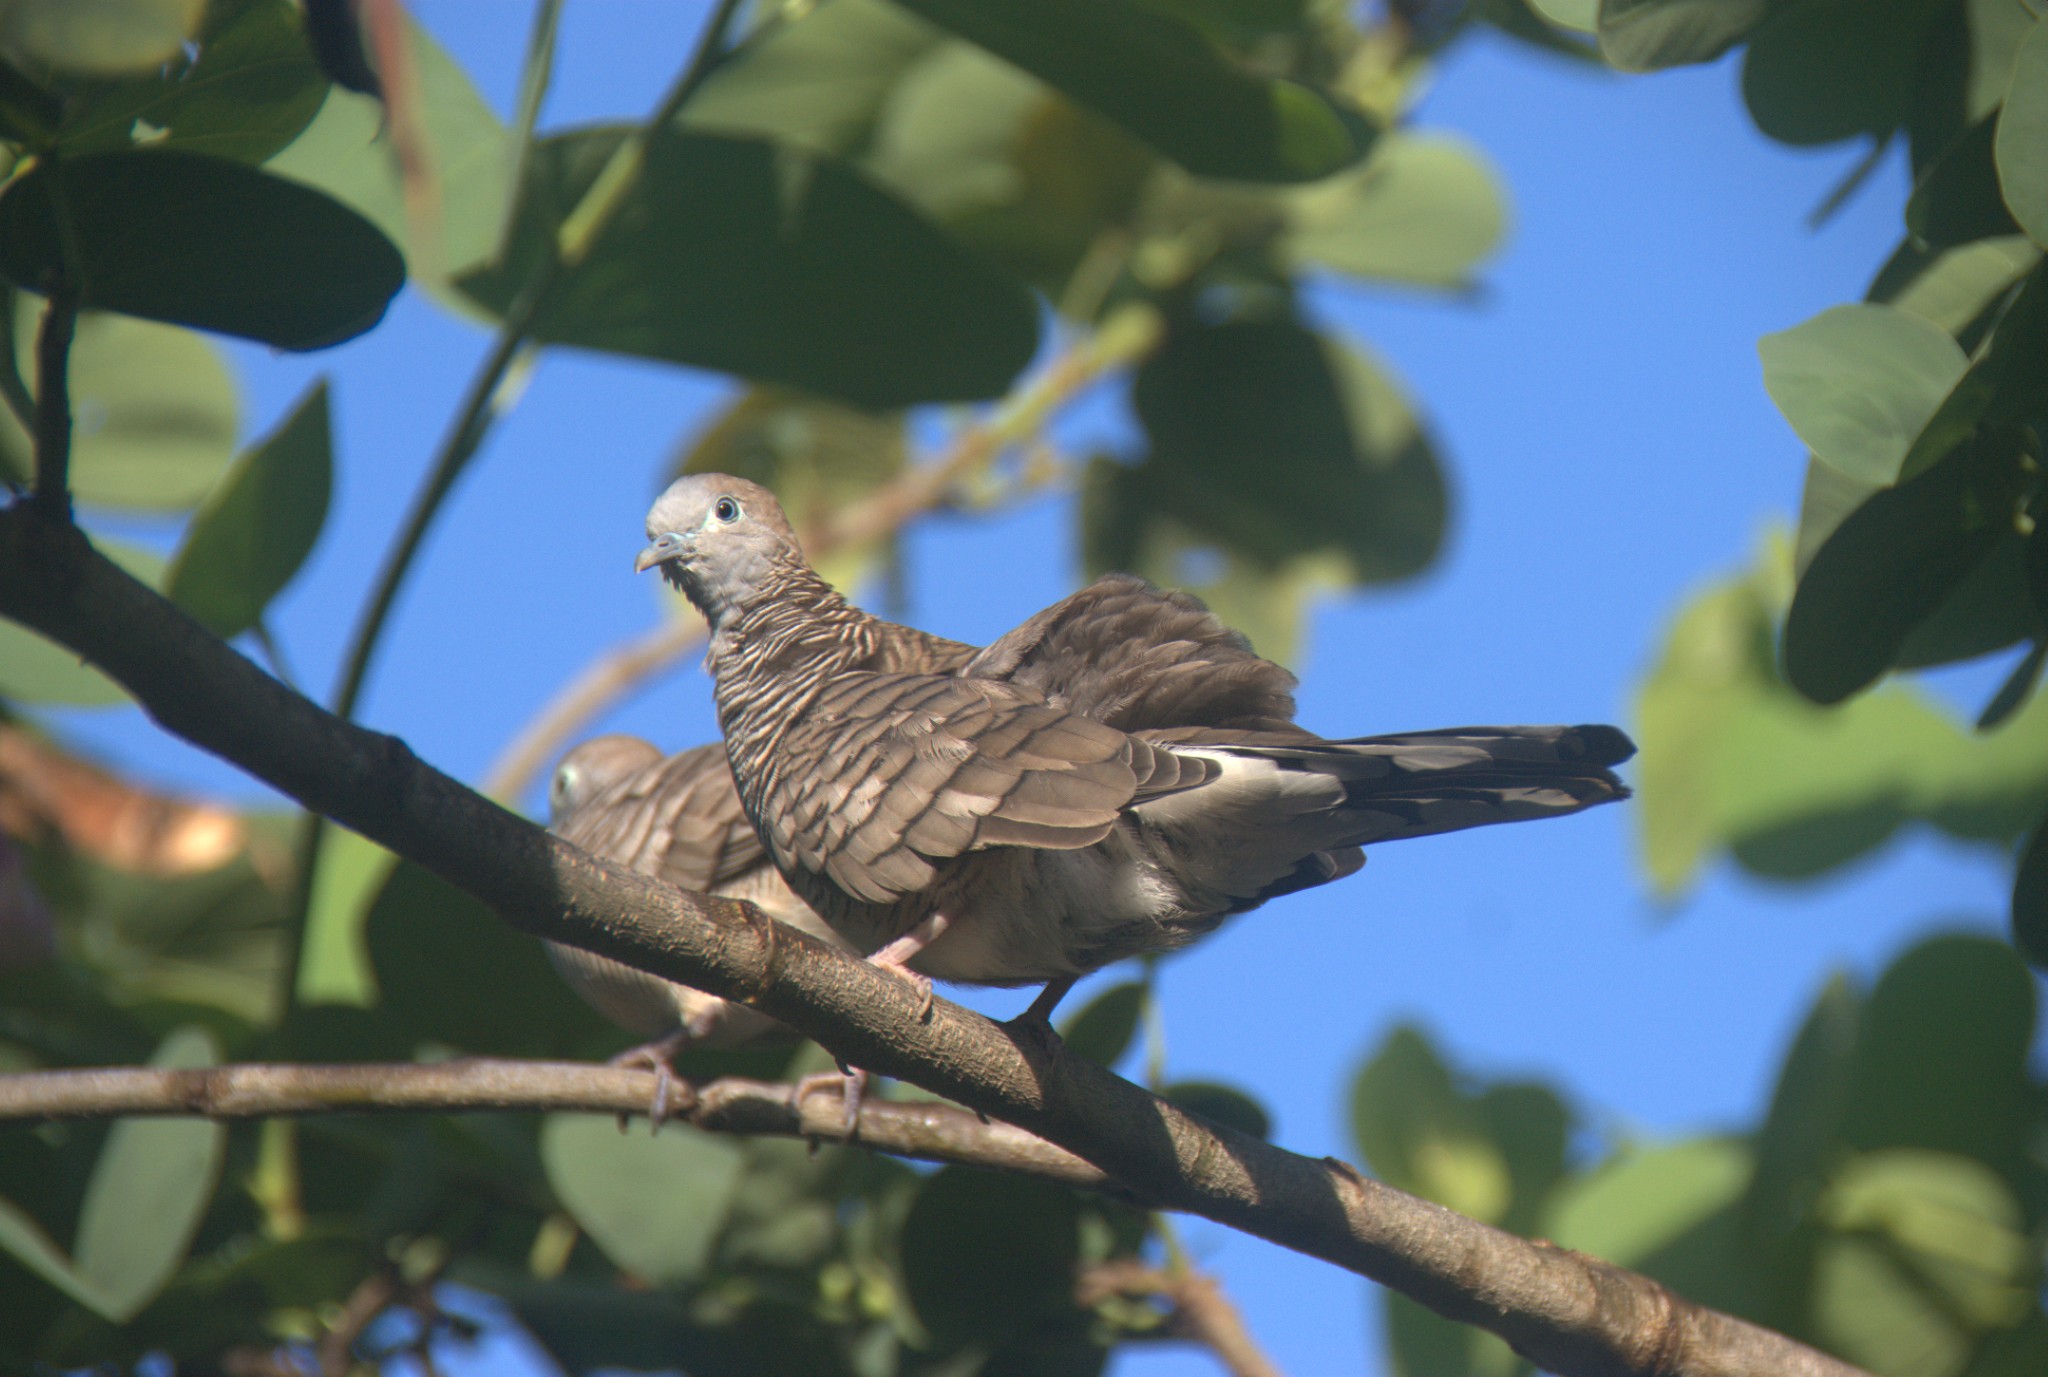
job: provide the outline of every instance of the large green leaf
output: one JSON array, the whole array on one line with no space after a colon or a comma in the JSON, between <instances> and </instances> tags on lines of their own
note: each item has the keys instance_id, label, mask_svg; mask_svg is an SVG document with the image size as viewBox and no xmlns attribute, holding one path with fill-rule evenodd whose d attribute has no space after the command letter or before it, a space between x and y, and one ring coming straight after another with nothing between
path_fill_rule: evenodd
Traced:
<instances>
[{"instance_id":1,"label":"large green leaf","mask_svg":"<svg viewBox=\"0 0 2048 1377\"><path fill-rule=\"evenodd\" d=\"M2023 438L2018 431L1998 431L1963 446L1928 472L1872 495L1834 530L1801 577L1785 623L1784 662L1787 681L1817 703L1834 704L1869 685L1899 661L1908 636L1944 603L2012 530L2025 476Z\"/></svg>"},{"instance_id":2,"label":"large green leaf","mask_svg":"<svg viewBox=\"0 0 2048 1377\"><path fill-rule=\"evenodd\" d=\"M2048 17L2037 21L2019 48L1996 139L1995 154L1998 177L2005 203L2014 217L2038 245L2048 246Z\"/></svg>"},{"instance_id":3,"label":"large green leaf","mask_svg":"<svg viewBox=\"0 0 2048 1377\"><path fill-rule=\"evenodd\" d=\"M1993 162L1993 144L1999 117L1996 112L1983 118L1950 145L1921 173L1907 206L1906 223L1914 242L1932 248L1946 248L1982 239L2013 235L2019 230L2001 198L1997 174Z\"/></svg>"},{"instance_id":4,"label":"large green leaf","mask_svg":"<svg viewBox=\"0 0 2048 1377\"><path fill-rule=\"evenodd\" d=\"M1376 1175L1390 1185L1435 1201L1481 1222L1496 1222L1506 1217L1515 1192L1508 1161L1477 1102L1454 1085L1451 1073L1420 1030L1404 1025L1395 1030L1352 1082L1351 1123L1354 1140Z\"/></svg>"},{"instance_id":5,"label":"large green leaf","mask_svg":"<svg viewBox=\"0 0 2048 1377\"><path fill-rule=\"evenodd\" d=\"M1990 304L2030 271L2040 259L2040 251L2024 236L2013 235L1982 240L1942 252L1887 298L1890 305L1925 319L1956 336L1981 316Z\"/></svg>"},{"instance_id":6,"label":"large green leaf","mask_svg":"<svg viewBox=\"0 0 2048 1377\"><path fill-rule=\"evenodd\" d=\"M1907 479L1930 470L1983 424L2008 424L2027 421L2048 409L2048 273L2038 263L1997 321L1991 339L1918 435L1900 467L1900 478Z\"/></svg>"},{"instance_id":7,"label":"large green leaf","mask_svg":"<svg viewBox=\"0 0 2048 1377\"><path fill-rule=\"evenodd\" d=\"M218 348L203 336L183 328L92 311L79 319L67 373L75 420L70 478L73 494L81 503L152 511L186 509L203 498L233 457L239 422L238 392ZM0 410L0 447L23 473L32 465L32 443L7 410ZM32 361L42 304L38 298L22 297L15 324L17 357Z\"/></svg>"},{"instance_id":8,"label":"large green leaf","mask_svg":"<svg viewBox=\"0 0 2048 1377\"><path fill-rule=\"evenodd\" d=\"M1818 458L1853 479L1877 486L1893 482L1909 447L1969 365L1967 357L1946 330L1891 305L1853 304L1834 307L1789 330L1763 337L1758 346L1766 388L1784 416Z\"/></svg>"},{"instance_id":9,"label":"large green leaf","mask_svg":"<svg viewBox=\"0 0 2048 1377\"><path fill-rule=\"evenodd\" d=\"M1451 288L1468 286L1474 269L1496 249L1506 232L1508 207L1498 177L1483 156L1464 140L1449 136L1393 132L1382 138L1364 165L1287 195L1288 225L1280 246L1290 258L1359 277Z\"/></svg>"},{"instance_id":10,"label":"large green leaf","mask_svg":"<svg viewBox=\"0 0 2048 1377\"><path fill-rule=\"evenodd\" d=\"M918 1320L937 1343L947 1348L973 1343L995 1346L1026 1331L1045 1316L1069 1307L1080 1246L1080 1210L1072 1189L1046 1181L950 1165L925 1180L903 1224L900 1244L903 1281Z\"/></svg>"},{"instance_id":11,"label":"large green leaf","mask_svg":"<svg viewBox=\"0 0 2048 1377\"><path fill-rule=\"evenodd\" d=\"M0 0L0 45L60 71L93 74L118 74L148 69L173 58L198 27L206 0L5 0Z\"/></svg>"},{"instance_id":12,"label":"large green leaf","mask_svg":"<svg viewBox=\"0 0 2048 1377\"><path fill-rule=\"evenodd\" d=\"M226 1125L202 1118L167 1117L126 1119L117 1122L103 1147L81 1210L73 1253L79 1278L102 1302L94 1307L117 1323L134 1316L164 1285L183 1260L214 1191L225 1149ZM160 1068L189 1069L215 1064L220 1058L210 1035L190 1026L169 1034L150 1063Z\"/></svg>"},{"instance_id":13,"label":"large green leaf","mask_svg":"<svg viewBox=\"0 0 2048 1377\"><path fill-rule=\"evenodd\" d=\"M311 550L324 524L332 482L331 441L327 385L322 379L274 432L242 455L195 517L166 579L166 594L218 635L232 638L255 624L271 600L290 582Z\"/></svg>"},{"instance_id":14,"label":"large green leaf","mask_svg":"<svg viewBox=\"0 0 2048 1377\"><path fill-rule=\"evenodd\" d=\"M906 8L979 44L1117 122L1192 173L1203 176L1273 182L1307 181L1328 175L1364 156L1373 135L1366 118L1303 86L1282 79L1258 77L1226 60L1198 31L1137 0L900 0Z\"/></svg>"},{"instance_id":15,"label":"large green leaf","mask_svg":"<svg viewBox=\"0 0 2048 1377\"><path fill-rule=\"evenodd\" d=\"M445 303L468 307L467 300L446 286L449 279L480 266L496 252L513 186L514 137L474 87L464 69L423 30L408 20L404 31L406 55L418 86L418 125L423 135L423 165L412 170L415 215L408 215L408 199L384 106L374 98L334 86L306 131L266 163L268 171L313 186L361 213L404 251L411 276Z\"/></svg>"},{"instance_id":16,"label":"large green leaf","mask_svg":"<svg viewBox=\"0 0 2048 1377\"><path fill-rule=\"evenodd\" d=\"M623 206L582 263L563 273L536 321L535 335L543 340L738 372L757 379L784 382L872 407L995 395L1006 388L1036 348L1037 322L1028 294L969 255L910 210L837 162L751 138L663 132L649 141L641 174ZM617 148L623 131L603 128L549 138L536 148L508 263L462 280L463 289L492 310L505 311L555 247L558 226Z\"/></svg>"},{"instance_id":17,"label":"large green leaf","mask_svg":"<svg viewBox=\"0 0 2048 1377\"><path fill-rule=\"evenodd\" d=\"M67 157L126 150L143 143L259 163L295 139L319 111L329 86L307 49L297 9L286 0L215 0L200 37L196 57L171 62L156 72L122 81L91 84L68 101L59 135L60 153Z\"/></svg>"},{"instance_id":18,"label":"large green leaf","mask_svg":"<svg viewBox=\"0 0 2048 1377\"><path fill-rule=\"evenodd\" d=\"M1743 72L1743 94L1754 121L1769 136L1796 145L1825 143L1862 134L1886 135L1899 126L1913 97L1916 71L1929 50L1924 38L1929 27L1947 8L1946 0L1797 0L1775 7L1748 43Z\"/></svg>"},{"instance_id":19,"label":"large green leaf","mask_svg":"<svg viewBox=\"0 0 2048 1377\"><path fill-rule=\"evenodd\" d=\"M0 618L0 697L21 703L102 706L130 702L125 690L83 661L75 653L14 622ZM94 541L97 548L143 583L154 586L161 577L164 562L151 552L102 538Z\"/></svg>"},{"instance_id":20,"label":"large green leaf","mask_svg":"<svg viewBox=\"0 0 2048 1377\"><path fill-rule=\"evenodd\" d=\"M230 160L164 148L45 162L0 194L0 271L19 287L34 289L53 279L75 282L82 305L228 333L289 349L316 349L341 342L375 326L404 280L404 262L372 224L329 197Z\"/></svg>"},{"instance_id":21,"label":"large green leaf","mask_svg":"<svg viewBox=\"0 0 2048 1377\"><path fill-rule=\"evenodd\" d=\"M541 1153L550 1184L572 1215L618 1267L645 1282L660 1286L682 1285L701 1277L727 1216L744 1161L740 1144L682 1125L668 1126L659 1135L623 1131L611 1116L558 1114L547 1117L541 1132Z\"/></svg>"},{"instance_id":22,"label":"large green leaf","mask_svg":"<svg viewBox=\"0 0 2048 1377\"><path fill-rule=\"evenodd\" d=\"M1838 1153L1842 1120L1849 1099L1853 1059L1860 1025L1861 999L1840 975L1829 980L1794 1040L1780 1073L1767 1115L1756 1136L1756 1167L1745 1205L1746 1222L1753 1237L1768 1243L1788 1235L1806 1216L1823 1179Z\"/></svg>"},{"instance_id":23,"label":"large green leaf","mask_svg":"<svg viewBox=\"0 0 2048 1377\"><path fill-rule=\"evenodd\" d=\"M1147 996L1147 986L1144 982L1132 981L1111 986L1063 1023L1060 1032L1066 1049L1075 1055L1112 1067L1122 1059L1137 1031Z\"/></svg>"},{"instance_id":24,"label":"large green leaf","mask_svg":"<svg viewBox=\"0 0 2048 1377\"><path fill-rule=\"evenodd\" d=\"M1600 0L1596 30L1602 56L1612 65L1625 71L1646 72L1714 60L1743 39L1768 11L1766 0Z\"/></svg>"},{"instance_id":25,"label":"large green leaf","mask_svg":"<svg viewBox=\"0 0 2048 1377\"><path fill-rule=\"evenodd\" d=\"M1702 1138L1649 1149L1625 1151L1597 1171L1563 1188L1548 1214L1543 1235L1559 1246L1586 1252L1625 1267L1637 1267L1740 1198L1754 1171L1750 1153L1740 1144L1726 1139Z\"/></svg>"}]
</instances>

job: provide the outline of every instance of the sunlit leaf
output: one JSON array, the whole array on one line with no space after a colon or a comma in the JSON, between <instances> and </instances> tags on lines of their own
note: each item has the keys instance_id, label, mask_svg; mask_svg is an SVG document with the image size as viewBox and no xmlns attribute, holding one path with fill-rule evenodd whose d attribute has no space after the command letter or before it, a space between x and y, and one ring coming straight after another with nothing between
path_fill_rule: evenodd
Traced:
<instances>
[{"instance_id":1,"label":"sunlit leaf","mask_svg":"<svg viewBox=\"0 0 2048 1377\"><path fill-rule=\"evenodd\" d=\"M1945 251L1890 298L1888 304L1926 319L1954 336L1977 319L1997 297L2028 273L2040 259L2040 252L2027 237L2014 235L1982 240Z\"/></svg>"},{"instance_id":2,"label":"sunlit leaf","mask_svg":"<svg viewBox=\"0 0 2048 1377\"><path fill-rule=\"evenodd\" d=\"M1375 1174L1388 1184L1435 1201L1481 1222L1494 1222L1505 1216L1512 1198L1512 1182L1505 1159L1477 1106L1454 1086L1451 1073L1419 1030L1405 1026L1396 1029L1353 1082L1351 1098L1352 1135Z\"/></svg>"},{"instance_id":3,"label":"sunlit leaf","mask_svg":"<svg viewBox=\"0 0 2048 1377\"><path fill-rule=\"evenodd\" d=\"M1258 77L1232 64L1195 30L1136 0L903 0L906 8L979 44L1122 125L1195 175L1278 182L1314 180L1349 164L1365 153L1374 132L1361 114L1336 107L1328 98L1291 81Z\"/></svg>"},{"instance_id":4,"label":"sunlit leaf","mask_svg":"<svg viewBox=\"0 0 2048 1377\"><path fill-rule=\"evenodd\" d=\"M0 0L0 44L62 71L93 74L118 74L151 68L173 57L199 24L206 0Z\"/></svg>"},{"instance_id":5,"label":"sunlit leaf","mask_svg":"<svg viewBox=\"0 0 2048 1377\"><path fill-rule=\"evenodd\" d=\"M1713 61L1745 37L1767 12L1766 0L1601 0L1596 27L1601 53L1611 65L1625 71L1648 72L1683 65Z\"/></svg>"},{"instance_id":6,"label":"sunlit leaf","mask_svg":"<svg viewBox=\"0 0 2048 1377\"><path fill-rule=\"evenodd\" d=\"M793 385L872 407L993 395L1003 390L1036 349L1037 321L1028 295L843 165L759 140L692 133L657 136L648 144L642 172L620 212L580 265L563 275L535 324L538 339L736 372ZM494 311L506 310L554 245L561 218L594 179L623 135L615 128L555 136L537 147L508 264L463 280L463 289Z\"/></svg>"},{"instance_id":7,"label":"sunlit leaf","mask_svg":"<svg viewBox=\"0 0 2048 1377\"><path fill-rule=\"evenodd\" d=\"M34 289L53 279L76 282L82 305L242 336L287 349L315 349L338 343L373 327L404 280L404 265L394 247L370 223L333 199L230 160L171 150L152 149L43 163L0 194L0 270L18 287Z\"/></svg>"},{"instance_id":8,"label":"sunlit leaf","mask_svg":"<svg viewBox=\"0 0 2048 1377\"><path fill-rule=\"evenodd\" d=\"M77 500L85 504L147 510L179 510L201 501L233 457L239 422L238 393L217 345L193 331L119 315L91 312L80 317L67 371L74 416L70 485ZM17 356L31 361L42 305L39 299L23 296L15 324ZM0 446L25 473L31 464L32 444L8 411L0 410Z\"/></svg>"},{"instance_id":9,"label":"sunlit leaf","mask_svg":"<svg viewBox=\"0 0 2048 1377\"><path fill-rule=\"evenodd\" d=\"M1749 1184L1753 1163L1748 1149L1728 1139L1702 1138L1644 1150L1626 1151L1597 1171L1564 1187L1548 1213L1543 1234L1557 1245L1592 1254L1625 1267L1638 1266L1737 1201Z\"/></svg>"},{"instance_id":10,"label":"sunlit leaf","mask_svg":"<svg viewBox=\"0 0 2048 1377\"><path fill-rule=\"evenodd\" d=\"M184 1257L215 1189L226 1144L225 1124L201 1118L165 1117L118 1120L102 1149L80 1215L74 1253L78 1275L105 1304L101 1312L118 1323L132 1317L163 1287ZM169 1034L150 1063L161 1068L190 1069L214 1064L220 1058L212 1039L201 1030L188 1027Z\"/></svg>"},{"instance_id":11,"label":"sunlit leaf","mask_svg":"<svg viewBox=\"0 0 2048 1377\"><path fill-rule=\"evenodd\" d=\"M315 386L273 433L240 457L191 524L166 580L166 594L221 637L234 637L256 623L271 600L290 582L313 547L325 520L332 481L331 446L327 388L324 380Z\"/></svg>"},{"instance_id":12,"label":"sunlit leaf","mask_svg":"<svg viewBox=\"0 0 2048 1377\"><path fill-rule=\"evenodd\" d=\"M59 137L64 157L122 151L144 143L260 163L297 137L322 107L328 83L308 53L297 10L286 0L218 0L211 6L195 59L174 61L159 71L121 81L91 85L68 103Z\"/></svg>"},{"instance_id":13,"label":"sunlit leaf","mask_svg":"<svg viewBox=\"0 0 2048 1377\"><path fill-rule=\"evenodd\" d=\"M2048 246L2048 17L2037 21L2019 48L1998 129L1995 152L1999 182L2007 208L2038 245Z\"/></svg>"},{"instance_id":14,"label":"sunlit leaf","mask_svg":"<svg viewBox=\"0 0 2048 1377\"><path fill-rule=\"evenodd\" d=\"M1507 205L1497 174L1475 149L1455 136L1397 133L1384 136L1364 165L1287 195L1288 228L1281 245L1290 258L1360 277L1443 287L1467 285L1475 268L1497 248L1507 229Z\"/></svg>"},{"instance_id":15,"label":"sunlit leaf","mask_svg":"<svg viewBox=\"0 0 2048 1377\"><path fill-rule=\"evenodd\" d=\"M1871 485L1894 482L1909 447L1969 365L1966 355L1946 331L1896 307L1855 304L1834 307L1790 330L1766 336L1759 342L1766 388L1785 417L1818 458L1851 477Z\"/></svg>"},{"instance_id":16,"label":"sunlit leaf","mask_svg":"<svg viewBox=\"0 0 2048 1377\"><path fill-rule=\"evenodd\" d=\"M550 1184L579 1223L622 1271L658 1286L690 1283L703 1273L730 1206L731 1194L744 1162L739 1144L683 1125L671 1125L655 1136L643 1131L624 1132L610 1115L550 1115L542 1127L541 1152Z\"/></svg>"}]
</instances>

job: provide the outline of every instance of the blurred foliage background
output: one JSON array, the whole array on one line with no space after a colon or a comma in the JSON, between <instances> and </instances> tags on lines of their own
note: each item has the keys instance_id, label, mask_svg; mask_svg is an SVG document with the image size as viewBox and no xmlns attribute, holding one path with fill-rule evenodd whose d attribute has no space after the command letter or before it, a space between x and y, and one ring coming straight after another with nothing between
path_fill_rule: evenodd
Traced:
<instances>
[{"instance_id":1,"label":"blurred foliage background","mask_svg":"<svg viewBox=\"0 0 2048 1377\"><path fill-rule=\"evenodd\" d=\"M1823 217L1900 141L1914 170L1897 246L1864 297L1759 342L1766 389L1810 454L1797 526L1728 556L1741 570L1673 611L1635 708L1645 884L1678 895L1719 855L1766 877L1823 877L1919 821L2013 857L2012 938L1934 937L1870 981L1822 988L1750 1127L1649 1148L1597 1143L1566 1088L1477 1078L1406 1026L1372 1052L1349 1087L1355 1145L1376 1176L1486 1221L1606 1257L1895 1377L2039 1373L2048 1363L2040 1279L2048 1199L2032 964L2048 963L2047 545L2040 464L2048 391L2048 24L2019 0L1500 0L1378 7L1313 0L835 0L719 6L698 63L643 124L558 129L540 123L561 3L537 3L519 111L502 122L451 58L398 7L261 0L0 0L0 477L26 482L41 293L66 284L86 307L70 362L81 520L125 534L138 514L175 523L170 557L105 535L98 543L208 626L289 671L265 614L320 540L343 451L319 384L268 434L240 444L239 397L212 334L313 351L372 330L404 282L497 337L350 640L337 706L352 710L413 547L543 347L565 346L737 375L746 385L677 459L774 484L841 584L890 587L896 533L928 512L1072 490L1085 573L1121 567L1198 591L1274 658L1295 659L1315 600L1426 570L1445 541L1450 487L1425 407L1372 349L1300 309L1305 275L1331 273L1452 296L1472 290L1506 228L1505 193L1479 150L1410 116L1438 54L1483 27L1557 59L1643 73L1740 54L1744 99L1759 130L1791 146L1858 141L1870 150ZM1102 1284L1119 1266L1190 1267L1168 1221L1046 1183L672 1127L653 1139L583 1116L331 1117L250 1126L147 1120L0 1130L0 1367L350 1372L462 1346L477 1324L444 1299L486 1292L566 1371L1076 1374L1181 1333L1168 1301ZM17 626L0 628L0 1068L610 1054L626 1040L568 994L535 948L464 896L345 833L155 792L67 746L52 709L124 702L116 686ZM1265 1132L1257 1086L1165 1083L1148 970L1070 1016L1075 1046L1205 1113ZM1385 1371L1439 1377L1521 1371L1505 1346L1387 1296ZM1075 458L1042 443L1044 419L1102 377L1126 381L1133 447ZM2012 672L1974 721L1956 720L1914 672L2003 652ZM814 1049L691 1055L690 1072L794 1075L830 1064ZM994 403L937 449L922 408ZM690 644L680 608L661 655Z\"/></svg>"}]
</instances>

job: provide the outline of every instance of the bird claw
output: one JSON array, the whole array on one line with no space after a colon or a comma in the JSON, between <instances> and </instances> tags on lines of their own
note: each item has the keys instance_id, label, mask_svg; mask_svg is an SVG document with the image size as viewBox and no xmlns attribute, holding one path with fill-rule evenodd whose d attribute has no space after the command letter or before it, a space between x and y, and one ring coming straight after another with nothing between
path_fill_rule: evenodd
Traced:
<instances>
[{"instance_id":1,"label":"bird claw","mask_svg":"<svg viewBox=\"0 0 2048 1377\"><path fill-rule=\"evenodd\" d=\"M836 1088L843 1102L842 1140L852 1142L856 1136L860 1111L868 1078L864 1070L840 1063L837 1071L808 1074L798 1079L791 1089L791 1103L800 1109L804 1099L812 1093Z\"/></svg>"},{"instance_id":2,"label":"bird claw","mask_svg":"<svg viewBox=\"0 0 2048 1377\"><path fill-rule=\"evenodd\" d=\"M629 1069L652 1070L656 1076L656 1086L649 1106L650 1134L657 1133L670 1114L676 1078L671 1059L694 1040L692 1032L685 1027L661 1038L627 1050L609 1059L607 1065ZM629 1115L618 1115L621 1133L626 1130Z\"/></svg>"}]
</instances>

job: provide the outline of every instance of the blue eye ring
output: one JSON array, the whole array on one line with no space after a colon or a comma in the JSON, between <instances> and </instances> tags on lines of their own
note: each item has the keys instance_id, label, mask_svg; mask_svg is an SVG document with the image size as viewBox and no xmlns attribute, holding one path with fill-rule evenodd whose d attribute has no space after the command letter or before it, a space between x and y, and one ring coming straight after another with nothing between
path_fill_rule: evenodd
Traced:
<instances>
[{"instance_id":1,"label":"blue eye ring","mask_svg":"<svg viewBox=\"0 0 2048 1377\"><path fill-rule=\"evenodd\" d=\"M740 519L743 514L742 508L737 500L729 496L721 496L714 504L712 511L714 518L722 523L730 524Z\"/></svg>"}]
</instances>

